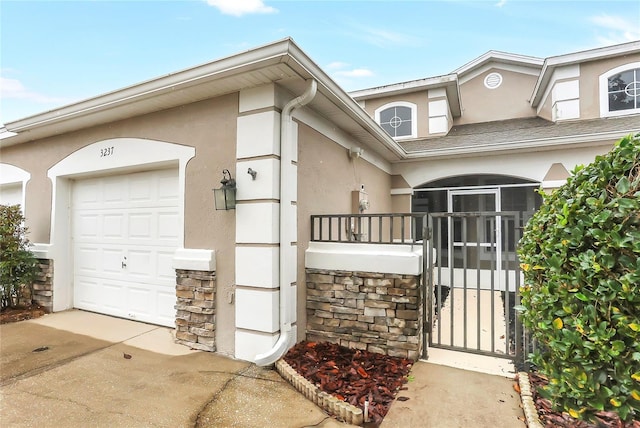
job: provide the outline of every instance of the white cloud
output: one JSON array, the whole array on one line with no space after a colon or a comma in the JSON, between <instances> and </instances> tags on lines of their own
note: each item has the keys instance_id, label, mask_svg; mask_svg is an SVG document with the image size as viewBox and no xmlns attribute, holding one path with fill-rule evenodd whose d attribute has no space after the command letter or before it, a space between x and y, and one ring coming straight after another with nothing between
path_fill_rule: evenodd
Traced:
<instances>
[{"instance_id":1,"label":"white cloud","mask_svg":"<svg viewBox=\"0 0 640 428\"><path fill-rule=\"evenodd\" d=\"M374 75L374 73L370 70L361 68L359 69L355 68L357 69L347 70L340 70L333 73L337 76L350 77L370 77Z\"/></svg>"},{"instance_id":2,"label":"white cloud","mask_svg":"<svg viewBox=\"0 0 640 428\"><path fill-rule=\"evenodd\" d=\"M633 41L640 39L640 28L633 20L629 20L625 17L602 14L590 18L591 23L604 32L597 35L598 42L602 45L610 45Z\"/></svg>"},{"instance_id":3,"label":"white cloud","mask_svg":"<svg viewBox=\"0 0 640 428\"><path fill-rule=\"evenodd\" d=\"M349 66L349 64L347 63L336 61L334 62L332 62L325 66L325 70L338 70Z\"/></svg>"},{"instance_id":4,"label":"white cloud","mask_svg":"<svg viewBox=\"0 0 640 428\"><path fill-rule=\"evenodd\" d=\"M499 2L494 5L499 8L500 8L504 6L507 2L507 0L500 0Z\"/></svg>"},{"instance_id":5,"label":"white cloud","mask_svg":"<svg viewBox=\"0 0 640 428\"><path fill-rule=\"evenodd\" d=\"M420 45L419 39L410 35L401 33L372 27L360 24L354 24L353 26L356 32L351 34L353 37L358 38L368 43L381 48L392 46L411 46L416 47Z\"/></svg>"},{"instance_id":6,"label":"white cloud","mask_svg":"<svg viewBox=\"0 0 640 428\"><path fill-rule=\"evenodd\" d=\"M334 61L325 66L324 69L328 71L332 78L346 90L352 90L354 85L362 88L363 80L368 81L366 79L375 75L375 74L372 70L365 68L354 68L348 63L338 61Z\"/></svg>"},{"instance_id":7,"label":"white cloud","mask_svg":"<svg viewBox=\"0 0 640 428\"><path fill-rule=\"evenodd\" d=\"M269 6L266 6L262 0L206 0L207 4L208 4L219 9L221 13L238 17L247 14L268 14L277 12L277 9Z\"/></svg>"},{"instance_id":8,"label":"white cloud","mask_svg":"<svg viewBox=\"0 0 640 428\"><path fill-rule=\"evenodd\" d=\"M19 80L10 78L0 77L0 99L18 99L30 101L41 104L62 103L70 101L69 99L60 97L52 97L32 91L26 88Z\"/></svg>"}]
</instances>

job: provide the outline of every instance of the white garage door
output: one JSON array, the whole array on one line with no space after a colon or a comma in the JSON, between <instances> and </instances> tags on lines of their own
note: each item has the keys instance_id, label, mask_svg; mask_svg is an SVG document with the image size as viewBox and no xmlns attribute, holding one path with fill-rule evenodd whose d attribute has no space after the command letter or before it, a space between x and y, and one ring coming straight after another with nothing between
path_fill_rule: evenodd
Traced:
<instances>
[{"instance_id":1,"label":"white garage door","mask_svg":"<svg viewBox=\"0 0 640 428\"><path fill-rule=\"evenodd\" d=\"M4 184L0 185L0 204L7 205L11 205L22 204L22 183L15 183L11 184Z\"/></svg>"},{"instance_id":2,"label":"white garage door","mask_svg":"<svg viewBox=\"0 0 640 428\"><path fill-rule=\"evenodd\" d=\"M175 272L171 267L171 260L178 245L180 221L178 207L178 170L163 170L79 180L73 185L72 216L74 283L74 306L78 308L165 326L175 326Z\"/></svg>"}]
</instances>

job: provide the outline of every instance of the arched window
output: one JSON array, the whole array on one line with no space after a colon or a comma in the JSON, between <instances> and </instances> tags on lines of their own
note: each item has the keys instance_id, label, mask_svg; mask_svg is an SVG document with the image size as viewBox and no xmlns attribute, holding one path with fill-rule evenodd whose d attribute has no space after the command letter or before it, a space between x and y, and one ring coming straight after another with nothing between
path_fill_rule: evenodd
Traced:
<instances>
[{"instance_id":1,"label":"arched window","mask_svg":"<svg viewBox=\"0 0 640 428\"><path fill-rule=\"evenodd\" d=\"M600 91L600 112L601 117L617 116L636 113L640 112L640 63L631 63L615 68L601 75L599 79Z\"/></svg>"},{"instance_id":2,"label":"arched window","mask_svg":"<svg viewBox=\"0 0 640 428\"><path fill-rule=\"evenodd\" d=\"M412 103L404 102L395 102L384 105L375 110L375 119L388 134L397 139L408 138L413 138L417 137L416 105Z\"/></svg>"}]
</instances>

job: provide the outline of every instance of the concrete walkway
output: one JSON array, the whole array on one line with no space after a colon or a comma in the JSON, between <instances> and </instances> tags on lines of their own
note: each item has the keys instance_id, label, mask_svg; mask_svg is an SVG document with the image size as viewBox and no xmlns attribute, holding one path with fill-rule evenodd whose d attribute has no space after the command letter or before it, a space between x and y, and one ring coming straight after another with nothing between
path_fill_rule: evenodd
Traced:
<instances>
[{"instance_id":1,"label":"concrete walkway","mask_svg":"<svg viewBox=\"0 0 640 428\"><path fill-rule=\"evenodd\" d=\"M295 390L274 371L206 352L193 351L173 343L170 329L75 310L50 315L34 320L0 326L0 424L4 427L280 427L346 427L331 418Z\"/></svg>"},{"instance_id":2,"label":"concrete walkway","mask_svg":"<svg viewBox=\"0 0 640 428\"><path fill-rule=\"evenodd\" d=\"M424 362L417 362L411 370L411 380L407 385L408 390L399 392L398 397L408 397L408 401L395 401L382 423L381 428L411 427L420 428L525 428L524 415L520 405L520 398L513 388L514 381L510 378L470 371Z\"/></svg>"},{"instance_id":3,"label":"concrete walkway","mask_svg":"<svg viewBox=\"0 0 640 428\"><path fill-rule=\"evenodd\" d=\"M21 427L275 427L291 428L312 427L349 427L331 418L296 391L274 371L206 352L192 351L183 346L174 344L171 329L74 310L50 315L34 320L0 326L0 419L2 426ZM412 380L399 395L410 399L395 402L382 424L382 428L429 427L523 427L519 398L512 387L512 381L504 377L475 373L418 361L411 371Z\"/></svg>"}]
</instances>

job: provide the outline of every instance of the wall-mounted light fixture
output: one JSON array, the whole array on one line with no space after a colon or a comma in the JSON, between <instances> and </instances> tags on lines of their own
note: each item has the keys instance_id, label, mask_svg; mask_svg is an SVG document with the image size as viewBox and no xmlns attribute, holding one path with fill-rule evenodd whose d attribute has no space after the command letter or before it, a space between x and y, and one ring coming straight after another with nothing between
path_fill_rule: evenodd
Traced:
<instances>
[{"instance_id":1,"label":"wall-mounted light fixture","mask_svg":"<svg viewBox=\"0 0 640 428\"><path fill-rule=\"evenodd\" d=\"M248 168L248 169L247 173L252 176L252 180L255 180L257 175L257 171L253 170L252 168Z\"/></svg>"},{"instance_id":2,"label":"wall-mounted light fixture","mask_svg":"<svg viewBox=\"0 0 640 428\"><path fill-rule=\"evenodd\" d=\"M229 170L225 169L223 171L223 179L219 182L223 185L218 189L214 189L214 198L216 210L228 210L235 209L236 203L236 182L231 176Z\"/></svg>"}]
</instances>

